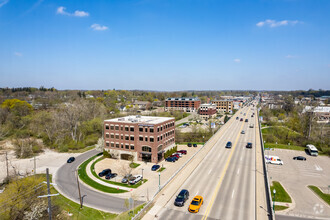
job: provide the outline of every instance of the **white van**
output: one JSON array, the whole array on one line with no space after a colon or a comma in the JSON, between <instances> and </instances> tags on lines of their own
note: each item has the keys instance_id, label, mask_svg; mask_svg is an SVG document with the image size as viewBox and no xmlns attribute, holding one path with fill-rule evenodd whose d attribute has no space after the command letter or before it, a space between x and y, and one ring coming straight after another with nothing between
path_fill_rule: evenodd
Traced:
<instances>
[{"instance_id":1,"label":"white van","mask_svg":"<svg viewBox=\"0 0 330 220\"><path fill-rule=\"evenodd\" d=\"M268 155L265 156L266 162L267 163L279 165L283 165L283 161L277 156L268 156L270 155L266 156Z\"/></svg>"},{"instance_id":2,"label":"white van","mask_svg":"<svg viewBox=\"0 0 330 220\"><path fill-rule=\"evenodd\" d=\"M318 156L318 152L317 148L313 145L309 144L305 146L307 147L306 148L310 155L313 156Z\"/></svg>"}]
</instances>

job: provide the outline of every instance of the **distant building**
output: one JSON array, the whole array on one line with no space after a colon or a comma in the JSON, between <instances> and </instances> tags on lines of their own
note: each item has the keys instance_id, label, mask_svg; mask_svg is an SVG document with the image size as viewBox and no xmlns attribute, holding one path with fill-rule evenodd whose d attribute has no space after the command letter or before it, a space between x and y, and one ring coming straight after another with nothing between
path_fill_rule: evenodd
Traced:
<instances>
[{"instance_id":1,"label":"distant building","mask_svg":"<svg viewBox=\"0 0 330 220\"><path fill-rule=\"evenodd\" d=\"M133 106L139 109L143 110L150 109L151 105L152 104L148 101L134 101L133 104Z\"/></svg>"},{"instance_id":2,"label":"distant building","mask_svg":"<svg viewBox=\"0 0 330 220\"><path fill-rule=\"evenodd\" d=\"M217 115L217 111L216 106L215 104L201 104L199 109L198 112L199 116L203 119L208 119L213 118Z\"/></svg>"},{"instance_id":3,"label":"distant building","mask_svg":"<svg viewBox=\"0 0 330 220\"><path fill-rule=\"evenodd\" d=\"M110 119L104 121L104 136L105 144L104 149L108 151L111 154L116 156L121 159L128 159L132 157L136 160L157 163L161 161L164 157L164 152L175 146L175 122L174 118L168 117L162 117L142 116L138 115L136 116L128 116L120 118Z\"/></svg>"},{"instance_id":4,"label":"distant building","mask_svg":"<svg viewBox=\"0 0 330 220\"><path fill-rule=\"evenodd\" d=\"M196 98L167 98L165 102L165 111L174 111L176 110L186 112L197 112L201 103L200 99Z\"/></svg>"},{"instance_id":5,"label":"distant building","mask_svg":"<svg viewBox=\"0 0 330 220\"><path fill-rule=\"evenodd\" d=\"M303 111L303 113L308 112L314 113L317 118L317 121L320 123L329 123L330 119L330 106L320 106L316 107L310 106L306 106Z\"/></svg>"},{"instance_id":6,"label":"distant building","mask_svg":"<svg viewBox=\"0 0 330 220\"><path fill-rule=\"evenodd\" d=\"M231 113L233 111L234 103L233 105L233 100L213 100L212 103L216 105L216 108L218 112L226 112Z\"/></svg>"}]
</instances>

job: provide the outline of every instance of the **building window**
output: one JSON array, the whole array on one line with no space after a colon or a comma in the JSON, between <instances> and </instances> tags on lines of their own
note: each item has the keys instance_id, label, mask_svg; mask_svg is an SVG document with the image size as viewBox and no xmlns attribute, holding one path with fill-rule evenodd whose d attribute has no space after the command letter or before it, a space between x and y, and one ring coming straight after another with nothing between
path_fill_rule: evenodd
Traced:
<instances>
[{"instance_id":1,"label":"building window","mask_svg":"<svg viewBox=\"0 0 330 220\"><path fill-rule=\"evenodd\" d=\"M146 132L148 132L148 128L146 126L145 131Z\"/></svg>"},{"instance_id":2,"label":"building window","mask_svg":"<svg viewBox=\"0 0 330 220\"><path fill-rule=\"evenodd\" d=\"M129 145L127 143L125 146L125 149L129 149Z\"/></svg>"},{"instance_id":3,"label":"building window","mask_svg":"<svg viewBox=\"0 0 330 220\"><path fill-rule=\"evenodd\" d=\"M116 143L116 148L119 148L119 143Z\"/></svg>"},{"instance_id":4,"label":"building window","mask_svg":"<svg viewBox=\"0 0 330 220\"><path fill-rule=\"evenodd\" d=\"M157 127L157 132L159 132L159 127Z\"/></svg>"},{"instance_id":5,"label":"building window","mask_svg":"<svg viewBox=\"0 0 330 220\"><path fill-rule=\"evenodd\" d=\"M145 141L147 142L148 141L148 137L145 137Z\"/></svg>"},{"instance_id":6,"label":"building window","mask_svg":"<svg viewBox=\"0 0 330 220\"><path fill-rule=\"evenodd\" d=\"M153 150L151 148L147 146L143 146L142 149L143 152L150 152Z\"/></svg>"},{"instance_id":7,"label":"building window","mask_svg":"<svg viewBox=\"0 0 330 220\"><path fill-rule=\"evenodd\" d=\"M112 124L110 127L111 130L114 130L114 126Z\"/></svg>"},{"instance_id":8,"label":"building window","mask_svg":"<svg viewBox=\"0 0 330 220\"><path fill-rule=\"evenodd\" d=\"M108 131L109 129L109 125L106 124L105 127Z\"/></svg>"},{"instance_id":9,"label":"building window","mask_svg":"<svg viewBox=\"0 0 330 220\"><path fill-rule=\"evenodd\" d=\"M114 134L111 134L111 138L114 139Z\"/></svg>"},{"instance_id":10,"label":"building window","mask_svg":"<svg viewBox=\"0 0 330 220\"><path fill-rule=\"evenodd\" d=\"M123 131L123 126L121 126L121 131Z\"/></svg>"},{"instance_id":11,"label":"building window","mask_svg":"<svg viewBox=\"0 0 330 220\"><path fill-rule=\"evenodd\" d=\"M106 147L109 147L110 146L109 142L106 142Z\"/></svg>"},{"instance_id":12,"label":"building window","mask_svg":"<svg viewBox=\"0 0 330 220\"><path fill-rule=\"evenodd\" d=\"M124 148L124 144L121 144L121 148Z\"/></svg>"},{"instance_id":13,"label":"building window","mask_svg":"<svg viewBox=\"0 0 330 220\"><path fill-rule=\"evenodd\" d=\"M106 138L109 138L109 133L106 133Z\"/></svg>"},{"instance_id":14,"label":"building window","mask_svg":"<svg viewBox=\"0 0 330 220\"><path fill-rule=\"evenodd\" d=\"M131 150L134 150L134 145L131 145Z\"/></svg>"},{"instance_id":15,"label":"building window","mask_svg":"<svg viewBox=\"0 0 330 220\"><path fill-rule=\"evenodd\" d=\"M151 134L152 133L154 132L154 128L150 128L149 130Z\"/></svg>"},{"instance_id":16,"label":"building window","mask_svg":"<svg viewBox=\"0 0 330 220\"><path fill-rule=\"evenodd\" d=\"M116 139L119 139L119 135L117 133L116 135Z\"/></svg>"},{"instance_id":17,"label":"building window","mask_svg":"<svg viewBox=\"0 0 330 220\"><path fill-rule=\"evenodd\" d=\"M160 138L158 136L157 139L158 143L160 140Z\"/></svg>"},{"instance_id":18,"label":"building window","mask_svg":"<svg viewBox=\"0 0 330 220\"><path fill-rule=\"evenodd\" d=\"M143 132L143 127L139 127L139 132Z\"/></svg>"},{"instance_id":19,"label":"building window","mask_svg":"<svg viewBox=\"0 0 330 220\"><path fill-rule=\"evenodd\" d=\"M111 147L114 147L114 143L111 143Z\"/></svg>"},{"instance_id":20,"label":"building window","mask_svg":"<svg viewBox=\"0 0 330 220\"><path fill-rule=\"evenodd\" d=\"M117 124L115 127L115 130L119 130L119 126Z\"/></svg>"},{"instance_id":21,"label":"building window","mask_svg":"<svg viewBox=\"0 0 330 220\"><path fill-rule=\"evenodd\" d=\"M140 136L139 139L139 141L143 141L143 136Z\"/></svg>"},{"instance_id":22,"label":"building window","mask_svg":"<svg viewBox=\"0 0 330 220\"><path fill-rule=\"evenodd\" d=\"M129 135L125 136L125 140L129 140L129 136L127 136Z\"/></svg>"},{"instance_id":23,"label":"building window","mask_svg":"<svg viewBox=\"0 0 330 220\"><path fill-rule=\"evenodd\" d=\"M154 142L154 138L152 137L150 137L150 142Z\"/></svg>"},{"instance_id":24,"label":"building window","mask_svg":"<svg viewBox=\"0 0 330 220\"><path fill-rule=\"evenodd\" d=\"M133 132L134 132L134 127L130 127L130 131Z\"/></svg>"},{"instance_id":25,"label":"building window","mask_svg":"<svg viewBox=\"0 0 330 220\"><path fill-rule=\"evenodd\" d=\"M130 140L133 141L134 141L134 136L130 136Z\"/></svg>"},{"instance_id":26,"label":"building window","mask_svg":"<svg viewBox=\"0 0 330 220\"><path fill-rule=\"evenodd\" d=\"M125 127L125 131L129 131L129 128L127 127Z\"/></svg>"},{"instance_id":27,"label":"building window","mask_svg":"<svg viewBox=\"0 0 330 220\"><path fill-rule=\"evenodd\" d=\"M123 140L123 134L121 134L121 140Z\"/></svg>"}]
</instances>

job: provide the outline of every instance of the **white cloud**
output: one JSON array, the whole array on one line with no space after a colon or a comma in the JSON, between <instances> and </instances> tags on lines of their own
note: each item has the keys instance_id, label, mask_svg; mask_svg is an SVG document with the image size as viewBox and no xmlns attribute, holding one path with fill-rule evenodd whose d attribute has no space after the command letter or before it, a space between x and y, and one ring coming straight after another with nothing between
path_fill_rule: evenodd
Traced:
<instances>
[{"instance_id":1,"label":"white cloud","mask_svg":"<svg viewBox=\"0 0 330 220\"><path fill-rule=\"evenodd\" d=\"M233 62L240 63L241 61L241 60L237 58L233 60L235 61Z\"/></svg>"},{"instance_id":2,"label":"white cloud","mask_svg":"<svg viewBox=\"0 0 330 220\"><path fill-rule=\"evenodd\" d=\"M258 22L258 23L255 25L259 27L268 26L272 28L275 27L283 26L292 25L292 26L302 22L295 20L296 21L285 20L279 21L268 19L267 20Z\"/></svg>"},{"instance_id":3,"label":"white cloud","mask_svg":"<svg viewBox=\"0 0 330 220\"><path fill-rule=\"evenodd\" d=\"M0 8L9 2L9 0L0 0Z\"/></svg>"},{"instance_id":4,"label":"white cloud","mask_svg":"<svg viewBox=\"0 0 330 220\"><path fill-rule=\"evenodd\" d=\"M18 57L20 57L24 55L20 52L14 52L14 55Z\"/></svg>"},{"instance_id":5,"label":"white cloud","mask_svg":"<svg viewBox=\"0 0 330 220\"><path fill-rule=\"evenodd\" d=\"M89 13L88 12L76 10L74 13L69 13L65 11L66 9L65 7L61 6L59 8L58 6L56 13L59 14L71 16L80 17L84 17L89 16Z\"/></svg>"},{"instance_id":6,"label":"white cloud","mask_svg":"<svg viewBox=\"0 0 330 220\"><path fill-rule=\"evenodd\" d=\"M108 27L103 25L98 24L95 24L91 25L91 28L94 30L99 31L103 31L108 29Z\"/></svg>"}]
</instances>

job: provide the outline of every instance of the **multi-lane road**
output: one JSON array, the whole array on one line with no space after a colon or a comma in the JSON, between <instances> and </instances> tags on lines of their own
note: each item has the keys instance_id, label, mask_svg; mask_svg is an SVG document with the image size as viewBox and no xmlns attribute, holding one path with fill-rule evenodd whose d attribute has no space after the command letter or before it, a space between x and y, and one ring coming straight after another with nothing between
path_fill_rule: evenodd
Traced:
<instances>
[{"instance_id":1,"label":"multi-lane road","mask_svg":"<svg viewBox=\"0 0 330 220\"><path fill-rule=\"evenodd\" d=\"M202 161L177 191L165 206L158 214L158 219L256 219L255 202L256 197L255 182L255 142L256 136L255 128L249 128L249 125L256 123L255 117L251 117L252 113L256 112L256 108L247 107L241 110L242 114L236 114L231 120L235 121L226 129L221 137ZM191 200L195 195L199 195L204 198L204 202L198 214L192 214L188 212L188 207ZM190 193L190 198L183 207L178 207L174 206L175 196L179 193L181 189L187 189ZM224 148L228 141L232 141L233 145L231 149ZM253 149L246 148L247 141L253 144ZM243 119L244 121L236 120L236 116ZM244 130L246 134L240 134ZM245 119L250 120L245 123Z\"/></svg>"}]
</instances>

